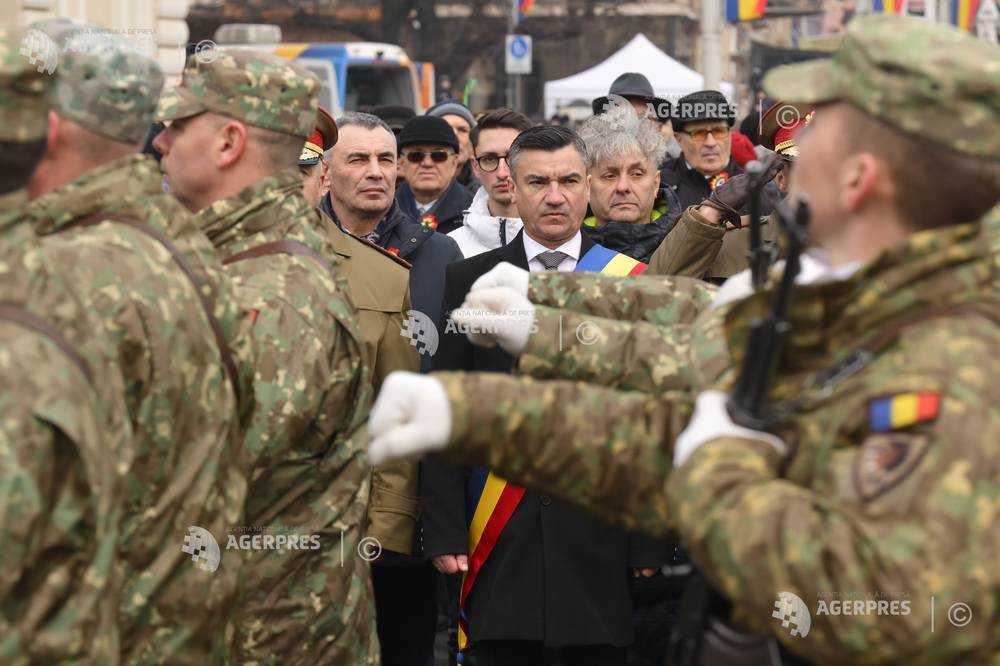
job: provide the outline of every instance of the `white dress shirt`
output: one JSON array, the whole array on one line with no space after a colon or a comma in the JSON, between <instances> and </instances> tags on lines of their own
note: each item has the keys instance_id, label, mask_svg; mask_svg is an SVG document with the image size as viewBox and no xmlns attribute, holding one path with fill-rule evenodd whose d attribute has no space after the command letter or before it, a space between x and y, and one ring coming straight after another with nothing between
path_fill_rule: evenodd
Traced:
<instances>
[{"instance_id":1,"label":"white dress shirt","mask_svg":"<svg viewBox=\"0 0 1000 666\"><path fill-rule=\"evenodd\" d=\"M415 201L416 207L421 216L427 213L436 203L437 199L436 199L425 204Z\"/></svg>"},{"instance_id":2,"label":"white dress shirt","mask_svg":"<svg viewBox=\"0 0 1000 666\"><path fill-rule=\"evenodd\" d=\"M526 232L522 234L528 264L529 272L545 272L545 267L535 258L540 254L551 251L557 251L565 253L567 257L563 259L556 270L562 272L569 272L574 271L579 260L582 242L582 235L579 230L572 238L553 250L539 243L530 237Z\"/></svg>"}]
</instances>

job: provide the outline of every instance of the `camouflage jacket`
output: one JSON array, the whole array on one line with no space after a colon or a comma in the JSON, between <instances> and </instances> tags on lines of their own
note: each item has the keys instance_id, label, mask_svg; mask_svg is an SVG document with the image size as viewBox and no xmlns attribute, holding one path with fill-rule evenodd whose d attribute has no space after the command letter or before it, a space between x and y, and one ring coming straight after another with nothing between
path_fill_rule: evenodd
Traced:
<instances>
[{"instance_id":1,"label":"camouflage jacket","mask_svg":"<svg viewBox=\"0 0 1000 666\"><path fill-rule=\"evenodd\" d=\"M716 291L714 287L698 280L681 277L658 277L620 278L598 274L553 272L532 274L529 285L529 298L535 305L536 328L519 358L518 373L540 379L557 378L590 382L601 386L649 392L689 388L699 370L723 352L720 314L708 307Z\"/></svg>"},{"instance_id":2,"label":"camouflage jacket","mask_svg":"<svg viewBox=\"0 0 1000 666\"><path fill-rule=\"evenodd\" d=\"M881 255L847 280L796 288L790 307L791 330L769 399L782 418L774 430L789 446L790 454L782 460L767 443L724 438L701 447L680 469L670 475L670 438L647 442L651 420L661 425L677 419L678 408L667 399L657 408L647 400L645 413L620 394L602 408L600 428L608 411L616 416L583 447L560 432L553 433L554 444L527 455L494 445L493 451L477 445L454 454L465 462L487 463L514 482L557 483L559 492L624 523L657 533L669 522L678 528L693 559L733 603L737 620L757 632L770 632L792 650L820 663L987 661L997 655L998 571L993 564L1000 551L995 508L1000 414L997 410L1000 336L1000 268L993 235L982 224L974 223L920 233ZM751 322L769 307L769 289L725 308L725 337L735 358L713 387L727 389L739 364ZM779 592L793 592L814 612L809 636L794 636L770 615ZM492 424L514 437L543 419L545 403L516 408L501 397ZM959 629L944 616L957 602L973 608L972 623ZM853 611L870 600L892 602L896 611ZM466 411L456 409L456 441L466 441ZM595 413L574 405L562 420L591 419ZM832 601L851 601L852 612L830 611ZM572 481L559 483L550 470L558 467ZM456 403L456 381L445 382ZM477 385L475 395L494 395ZM552 392L549 404L566 399Z\"/></svg>"},{"instance_id":3,"label":"camouflage jacket","mask_svg":"<svg viewBox=\"0 0 1000 666\"><path fill-rule=\"evenodd\" d=\"M0 259L0 452L0 659L4 664L53 663L118 664L119 638L114 619L121 587L115 554L119 543L122 518L123 474L128 471L131 430L125 413L123 384L115 362L114 350L93 342L92 332L99 327L76 297L22 270L12 271L13 264Z\"/></svg>"},{"instance_id":4,"label":"camouflage jacket","mask_svg":"<svg viewBox=\"0 0 1000 666\"><path fill-rule=\"evenodd\" d=\"M253 312L251 333L258 351L254 388L257 401L243 447L253 473L246 510L247 528L259 535L316 536L315 549L243 550L248 577L238 627L239 659L268 663L378 664L378 654L369 564L355 554L363 534L370 484L369 465L358 429L366 417L372 394L354 309L342 279L337 273L338 261L317 213L309 208L301 193L301 175L292 168L216 203L198 213L199 222L226 262L242 304ZM319 254L313 257L279 252L243 259L240 254L275 241L294 241Z\"/></svg>"},{"instance_id":5,"label":"camouflage jacket","mask_svg":"<svg viewBox=\"0 0 1000 666\"><path fill-rule=\"evenodd\" d=\"M123 561L125 582L119 617L124 660L138 662L201 663L220 647L227 610L236 592L239 568L231 565L214 573L198 569L181 549L188 526L200 526L216 534L240 519L247 485L244 472L238 465L239 427L237 398L206 311L212 310L225 346L234 346L242 319L210 244L178 202L162 192L160 173L151 159L137 155L119 159L29 203L5 229L4 242L26 270L50 269L50 278L77 292L86 306L103 322L102 332L117 351L134 438L131 470L126 480L125 520L119 552ZM170 238L212 305L205 306L191 280L161 242L125 223L108 221L84 226L106 215L126 215Z\"/></svg>"}]
</instances>

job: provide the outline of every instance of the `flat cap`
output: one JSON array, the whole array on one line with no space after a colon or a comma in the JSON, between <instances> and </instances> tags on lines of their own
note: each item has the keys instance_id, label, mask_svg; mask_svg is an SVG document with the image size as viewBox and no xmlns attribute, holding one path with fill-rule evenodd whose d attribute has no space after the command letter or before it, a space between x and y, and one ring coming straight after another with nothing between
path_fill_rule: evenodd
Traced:
<instances>
[{"instance_id":1,"label":"flat cap","mask_svg":"<svg viewBox=\"0 0 1000 666\"><path fill-rule=\"evenodd\" d=\"M196 52L187 59L180 85L165 92L156 113L158 120L165 121L188 117L207 111L218 113L267 130L308 138L314 129L318 104L319 82L313 75L299 65L274 55L248 49L225 48L211 51L211 58Z\"/></svg>"},{"instance_id":2,"label":"flat cap","mask_svg":"<svg viewBox=\"0 0 1000 666\"><path fill-rule=\"evenodd\" d=\"M411 145L435 145L450 146L456 153L459 149L457 137L449 124L440 117L424 115L426 116L417 116L407 121L398 137L398 148L402 148Z\"/></svg>"},{"instance_id":3,"label":"flat cap","mask_svg":"<svg viewBox=\"0 0 1000 666\"><path fill-rule=\"evenodd\" d=\"M730 104L721 92L714 90L702 90L687 95L679 99L674 106L672 116L673 124L676 129L683 129L684 124L690 122L717 120L725 121L730 127L735 123L736 111L735 105Z\"/></svg>"},{"instance_id":4,"label":"flat cap","mask_svg":"<svg viewBox=\"0 0 1000 666\"><path fill-rule=\"evenodd\" d=\"M873 16L858 17L849 23L840 48L833 57L775 68L765 77L764 86L769 95L792 102L814 105L841 100L906 133L918 136L971 156L1000 159L1000 133L997 129L1000 118L1000 48L949 26L928 22L920 17Z\"/></svg>"}]
</instances>

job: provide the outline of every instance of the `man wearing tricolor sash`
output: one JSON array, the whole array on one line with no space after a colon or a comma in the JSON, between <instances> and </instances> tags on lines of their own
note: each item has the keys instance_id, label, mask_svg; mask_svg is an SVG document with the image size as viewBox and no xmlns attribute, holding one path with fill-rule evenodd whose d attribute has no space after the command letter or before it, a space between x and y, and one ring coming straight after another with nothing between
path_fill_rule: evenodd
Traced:
<instances>
[{"instance_id":1,"label":"man wearing tricolor sash","mask_svg":"<svg viewBox=\"0 0 1000 666\"><path fill-rule=\"evenodd\" d=\"M1000 116L1000 49L920 18L858 17L849 26L840 50L831 59L781 67L769 73L763 86L774 97L816 106L816 117L796 138L799 152L788 196L812 209L807 252L798 254L802 233L789 233L789 260L754 291L748 274L733 276L707 306L721 318L715 346L724 363L705 366L695 360L687 387L648 393L566 380L550 381L469 373L389 377L371 415L373 460L437 450L459 464L485 464L519 482L571 500L609 520L656 535L674 527L708 583L730 603L721 621L760 638L749 663L774 663L779 649L814 663L993 663L998 653L998 502L1000 405L1000 291L996 214L1000 193L1000 135L993 130ZM620 301L608 310L647 320L676 319L672 301L652 302L633 292L651 286L645 277L599 291L584 285L588 297ZM702 636L682 649L740 648L706 621ZM752 330L776 343L756 369ZM505 288L530 304L528 276ZM764 409L740 410L747 385ZM661 369L673 375L686 369L668 358ZM850 601L851 613L832 610L833 599ZM506 330L494 339L507 349L515 341ZM800 232L801 219L785 220L789 229ZM736 663L704 658L687 663ZM785 653L779 663L799 663Z\"/></svg>"},{"instance_id":2,"label":"man wearing tricolor sash","mask_svg":"<svg viewBox=\"0 0 1000 666\"><path fill-rule=\"evenodd\" d=\"M459 643L479 664L545 664L561 658L567 664L625 664L625 647L632 642L630 576L651 575L668 557L666 544L643 537L632 537L570 505L510 483L485 468L463 469L430 457L422 469L425 550L442 573L461 575ZM524 229L508 245L453 265L447 270L441 343L433 360L434 370L512 371L515 359L499 347L485 348L471 344L465 335L480 327L485 333L497 319L451 321L446 314L461 305L474 281L503 261L533 272L562 271L589 271L621 276L641 274L646 264L595 243L580 231L590 189L582 141L572 131L558 127L537 127L521 133L507 152ZM514 334L527 336L531 330L516 331L517 313L511 313Z\"/></svg>"}]
</instances>

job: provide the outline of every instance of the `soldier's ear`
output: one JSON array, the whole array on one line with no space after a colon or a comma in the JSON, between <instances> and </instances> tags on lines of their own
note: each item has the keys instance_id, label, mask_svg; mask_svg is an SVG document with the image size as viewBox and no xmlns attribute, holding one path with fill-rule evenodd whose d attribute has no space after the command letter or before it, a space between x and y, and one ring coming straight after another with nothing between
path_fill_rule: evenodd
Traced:
<instances>
[{"instance_id":1,"label":"soldier's ear","mask_svg":"<svg viewBox=\"0 0 1000 666\"><path fill-rule=\"evenodd\" d=\"M882 190L886 187L891 187L889 174L880 160L870 153L860 152L846 158L842 164L841 175L841 206L848 211L853 212L870 203L874 197L885 194Z\"/></svg>"},{"instance_id":2,"label":"soldier's ear","mask_svg":"<svg viewBox=\"0 0 1000 666\"><path fill-rule=\"evenodd\" d=\"M228 120L219 126L215 136L213 157L218 168L226 168L238 162L248 148L248 128L242 123L235 120Z\"/></svg>"}]
</instances>

